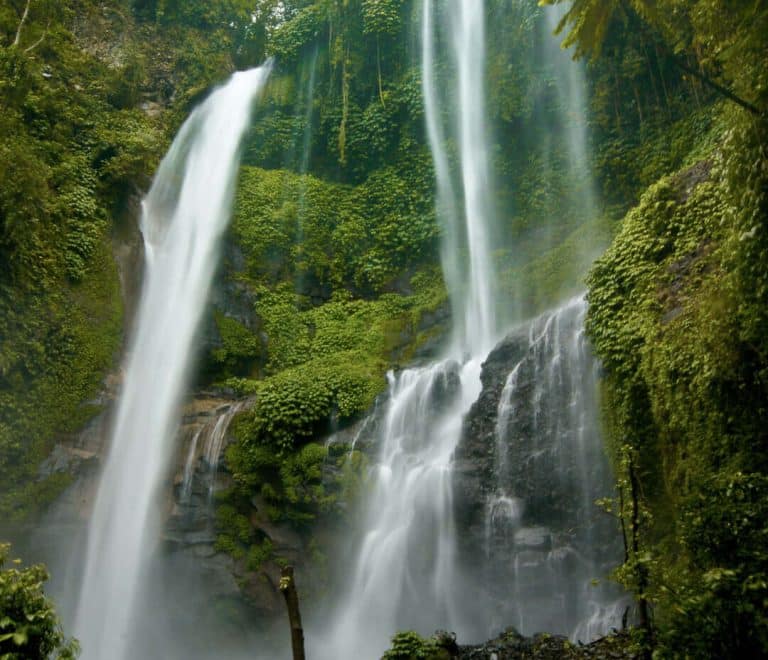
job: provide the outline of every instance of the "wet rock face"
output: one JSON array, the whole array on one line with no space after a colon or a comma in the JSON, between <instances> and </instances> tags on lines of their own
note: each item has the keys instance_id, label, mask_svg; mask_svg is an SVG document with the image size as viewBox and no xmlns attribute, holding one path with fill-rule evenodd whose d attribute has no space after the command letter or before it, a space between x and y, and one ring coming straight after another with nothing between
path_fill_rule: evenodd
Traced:
<instances>
[{"instance_id":1,"label":"wet rock face","mask_svg":"<svg viewBox=\"0 0 768 660\"><path fill-rule=\"evenodd\" d=\"M527 334L522 330L507 337L491 352L483 365L481 376L482 390L478 399L471 408L464 421L464 428L461 440L454 457L454 488L456 507L457 524L461 532L459 536L460 543L466 552L473 553L476 541L484 537L486 504L496 490L495 476L496 456L496 428L498 416L498 407L507 377L512 368L523 358L527 350Z\"/></svg>"},{"instance_id":2,"label":"wet rock face","mask_svg":"<svg viewBox=\"0 0 768 660\"><path fill-rule=\"evenodd\" d=\"M596 506L595 499L612 496L612 479L600 436L596 400L596 364L583 337L583 319L586 308L584 302L576 299L555 312L540 317L514 331L491 352L482 368L482 392L465 419L463 435L455 456L454 495L459 551L473 584L481 585L478 596L498 618L489 624L488 634L512 622L526 634L546 631L569 635L587 641L610 630L623 613L620 594L590 585L593 578L604 578L620 559L619 534L614 521Z\"/></svg>"}]
</instances>

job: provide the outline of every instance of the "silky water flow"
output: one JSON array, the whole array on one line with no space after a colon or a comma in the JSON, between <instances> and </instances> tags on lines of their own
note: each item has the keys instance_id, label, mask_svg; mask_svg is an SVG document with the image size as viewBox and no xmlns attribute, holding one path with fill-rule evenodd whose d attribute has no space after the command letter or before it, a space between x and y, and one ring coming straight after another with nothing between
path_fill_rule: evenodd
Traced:
<instances>
[{"instance_id":1,"label":"silky water flow","mask_svg":"<svg viewBox=\"0 0 768 660\"><path fill-rule=\"evenodd\" d=\"M135 331L125 366L124 379L105 464L88 531L86 561L73 633L80 641L84 660L124 659L132 656L132 623L136 611L152 605L141 601L143 573L159 537L158 492L167 474L177 428L180 402L187 386L195 335L206 303L218 257L220 239L230 219L233 191L238 170L240 142L249 125L252 106L267 80L271 65L233 74L228 83L214 91L188 118L161 164L143 206L141 229L144 239L146 270Z\"/></svg>"}]
</instances>

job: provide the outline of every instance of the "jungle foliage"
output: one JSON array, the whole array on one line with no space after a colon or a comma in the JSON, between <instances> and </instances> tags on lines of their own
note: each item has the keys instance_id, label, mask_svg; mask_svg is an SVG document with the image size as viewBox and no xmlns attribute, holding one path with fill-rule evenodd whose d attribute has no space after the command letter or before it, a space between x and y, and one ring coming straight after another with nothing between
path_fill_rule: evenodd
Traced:
<instances>
[{"instance_id":1,"label":"jungle foliage","mask_svg":"<svg viewBox=\"0 0 768 660\"><path fill-rule=\"evenodd\" d=\"M715 90L712 95L723 100L716 106L687 113L666 134L681 156L648 171L654 180L622 222L614 242L590 273L588 331L606 370L602 396L620 492L614 511L626 522L628 559L617 575L647 605L650 614L642 643L661 657L734 657L764 655L768 650L768 580L763 513L767 504L766 390L766 201L768 193L764 77L767 50L761 35L768 13L759 3L670 2L664 3L575 3L563 24L572 28L567 39L595 57L595 67L607 66L605 50L622 31L641 24L640 34L679 68L679 57L758 112ZM682 138L700 120L697 140ZM638 146L653 155L653 142Z\"/></svg>"},{"instance_id":2,"label":"jungle foliage","mask_svg":"<svg viewBox=\"0 0 768 660\"><path fill-rule=\"evenodd\" d=\"M37 466L60 433L78 430L98 408L90 404L119 349L122 331L122 308L117 269L111 253L111 236L124 231L135 211L135 196L147 183L174 130L194 100L247 54L232 29L232 18L243 14L235 3L167 3L166 12L207 8L204 16L189 16L190 21L164 25L158 12L151 16L146 5L120 0L93 2L89 0L3 0L0 4L0 468L4 477L0 490L0 511L5 518L22 518L47 504L67 481L61 474L48 478L36 476Z\"/></svg>"},{"instance_id":3,"label":"jungle foliage","mask_svg":"<svg viewBox=\"0 0 768 660\"><path fill-rule=\"evenodd\" d=\"M326 449L317 439L358 419L385 386L384 374L440 333L447 298L439 271L432 167L424 133L417 38L419 3L411 0L0 0L0 472L0 517L21 519L53 499L67 482L66 475L37 476L37 466L60 434L80 428L97 409L90 404L121 345L123 320L111 239L127 227L131 206L190 107L230 71L275 57L274 73L247 140L221 288L239 292L247 311L237 315L225 306L211 312L215 340L200 372L200 383L224 385L256 401L232 426L237 439L226 453L235 486L218 500L218 546L256 570L275 555L270 541L251 522L254 497L272 521L289 523L307 535L319 516L341 516L339 503L361 487L362 454ZM489 0L487 85L496 190L498 290L510 297L517 316L532 314L581 289L587 264L616 236L589 276L589 332L605 369L603 400L621 497L612 507L617 515L637 521L638 544L617 576L652 608L653 636L641 640L664 657L755 657L768 652L768 573L766 569L768 345L767 137L766 123L768 7L752 0L574 0L561 24L566 46L585 59L589 123L585 127L594 179L575 171L565 135L572 122L544 52L553 38L536 4ZM418 636L404 634L392 652L426 653ZM452 73L444 56L435 73L440 86Z\"/></svg>"},{"instance_id":4,"label":"jungle foliage","mask_svg":"<svg viewBox=\"0 0 768 660\"><path fill-rule=\"evenodd\" d=\"M49 658L56 658L60 660L71 660L77 656L78 646L76 642L65 638L52 603L43 593L43 584L49 577L44 567L39 565L21 568L18 560L11 560L12 566L6 566L9 562L10 546L0 543L0 657L9 660L43 660Z\"/></svg>"}]
</instances>

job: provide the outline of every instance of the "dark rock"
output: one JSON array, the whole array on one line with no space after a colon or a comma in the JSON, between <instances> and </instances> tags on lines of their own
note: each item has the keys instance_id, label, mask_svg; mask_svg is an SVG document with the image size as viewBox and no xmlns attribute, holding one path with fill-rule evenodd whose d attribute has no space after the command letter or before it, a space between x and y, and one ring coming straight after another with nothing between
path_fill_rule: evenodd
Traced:
<instances>
[{"instance_id":1,"label":"dark rock","mask_svg":"<svg viewBox=\"0 0 768 660\"><path fill-rule=\"evenodd\" d=\"M552 635L541 633L531 637L525 637L513 628L510 628L496 638L480 645L459 646L457 657L461 660L526 660L530 659L551 660L590 658L598 660L614 659L619 660L636 660L641 657L637 652L628 632L616 633L599 639L587 645L576 645L563 636Z\"/></svg>"},{"instance_id":2,"label":"dark rock","mask_svg":"<svg viewBox=\"0 0 768 660\"><path fill-rule=\"evenodd\" d=\"M454 462L454 505L459 554L476 590L475 596L496 619L476 624L487 628L497 622L516 620L526 634L539 630L572 634L591 617L585 589L606 608L600 624L602 628L615 618L613 603L621 598L620 592L588 587L593 578L603 578L620 559L620 537L615 521L601 513L594 503L597 498L611 496L612 481L600 434L595 398L595 364L583 339L584 302L575 299L558 310L519 327L493 349L482 366L480 395L466 415Z\"/></svg>"},{"instance_id":3,"label":"dark rock","mask_svg":"<svg viewBox=\"0 0 768 660\"><path fill-rule=\"evenodd\" d=\"M482 390L478 399L473 405L465 418L462 438L454 456L454 483L457 523L462 532L461 536L463 540L484 538L485 505L495 489L494 471L495 467L496 428L499 402L507 377L514 365L522 360L528 349L528 336L525 329L507 336L490 354L483 365L481 374ZM464 543L466 550L471 553L475 551Z\"/></svg>"}]
</instances>

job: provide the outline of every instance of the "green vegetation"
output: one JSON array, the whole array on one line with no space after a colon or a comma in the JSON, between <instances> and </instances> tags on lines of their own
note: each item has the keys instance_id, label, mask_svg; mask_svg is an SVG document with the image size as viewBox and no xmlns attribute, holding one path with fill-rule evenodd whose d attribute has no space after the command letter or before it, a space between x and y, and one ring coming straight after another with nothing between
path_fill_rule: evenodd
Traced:
<instances>
[{"instance_id":1,"label":"green vegetation","mask_svg":"<svg viewBox=\"0 0 768 660\"><path fill-rule=\"evenodd\" d=\"M110 239L127 213L127 201L144 185L166 147L170 133L187 112L189 102L232 67L232 57L240 46L230 33L233 2L210 6L210 24L181 24L169 27L147 13L146 2L71 0L66 2L5 0L0 5L0 355L0 518L23 519L48 504L68 482L61 474L39 482L36 477L37 465L48 454L57 434L78 430L97 410L89 404L119 350L122 332L122 310L117 269L111 254Z\"/></svg>"},{"instance_id":2,"label":"green vegetation","mask_svg":"<svg viewBox=\"0 0 768 660\"><path fill-rule=\"evenodd\" d=\"M646 189L622 222L614 242L590 273L588 331L604 364L603 408L621 495L612 508L622 519L628 557L616 576L638 596L643 644L661 657L732 657L764 655L768 649L768 557L765 552L766 468L766 329L766 170L765 78L766 45L761 35L768 20L768 9L751 3L720 4L706 0L654 2L589 2L574 2L561 24L578 55L592 54L594 86L593 105L600 128L597 162L602 180L613 185L606 197L616 210ZM648 112L654 95L667 118ZM620 109L633 106L638 114L632 121ZM629 91L635 102L621 99Z\"/></svg>"},{"instance_id":3,"label":"green vegetation","mask_svg":"<svg viewBox=\"0 0 768 660\"><path fill-rule=\"evenodd\" d=\"M289 282L302 294L328 297L330 291L342 288L366 297L394 289L397 280L418 266L435 261L437 231L431 193L430 167L426 161L419 164L422 176L415 180L391 167L376 170L360 185L354 187L325 182L310 175L297 175L284 170L271 171L248 167L242 169L233 228L234 237L245 253L248 277L259 283Z\"/></svg>"},{"instance_id":4,"label":"green vegetation","mask_svg":"<svg viewBox=\"0 0 768 660\"><path fill-rule=\"evenodd\" d=\"M408 0L96 0L32 1L0 0L0 474L0 519L16 521L37 513L68 486L70 475L38 476L38 466L61 433L74 432L99 411L92 401L122 342L123 312L111 241L126 229L128 211L190 107L230 71L276 57L273 75L246 142L221 288L238 293L243 310L212 309L213 344L197 378L200 385L225 385L255 401L232 425L236 441L226 452L234 486L217 500L218 546L254 572L279 559L277 545L259 526L260 521L297 530L321 564L324 548L313 536L313 525L344 520L345 503L364 488L364 455L317 442L360 418L385 387L385 371L413 358L419 347L439 336L447 299L439 269L432 165L424 134L418 47L411 32L421 4ZM489 0L487 87L496 200L497 291L510 300L516 317L529 316L582 289L587 265L613 240L589 275L589 333L604 366L603 408L621 496L610 507L625 522L628 558L616 575L647 609L645 645L663 657L757 657L768 653L768 562L765 518L768 513L768 243L767 10L763 3L704 0L575 0L561 24L565 42L586 58L593 180L572 166L562 99L541 50L544 33L541 9L531 4ZM40 654L66 649L49 605L38 595L28 630L0 612L0 647L38 644ZM403 632L385 657L432 657L433 643ZM27 596L40 587L43 569L1 572L0 597L16 583ZM450 72L450 62L440 61L435 73L439 89ZM454 159L458 146L449 140L445 151Z\"/></svg>"},{"instance_id":5,"label":"green vegetation","mask_svg":"<svg viewBox=\"0 0 768 660\"><path fill-rule=\"evenodd\" d=\"M629 213L614 243L590 274L588 329L607 371L604 391L608 425L618 463L624 506L620 514L631 519L630 491L638 491L639 547L620 574L625 582L657 608L658 644L669 653L683 647L699 658L765 653L768 629L763 614L768 591L764 522L754 517L768 505L765 476L768 460L764 445L766 421L765 305L754 296L765 287L765 262L745 269L746 254L764 256L764 241L746 225L764 213L765 183L756 185L762 192L753 196L755 170L741 180L743 159L759 158L761 127L749 119L732 117L734 128L728 145L695 166L659 181L645 193L639 206Z\"/></svg>"},{"instance_id":6,"label":"green vegetation","mask_svg":"<svg viewBox=\"0 0 768 660\"><path fill-rule=\"evenodd\" d=\"M78 646L75 641L65 639L52 603L43 593L43 584L49 577L43 565L19 568L17 560L12 561L13 567L7 567L10 545L0 543L0 657L9 660L45 660L53 657L63 660L74 659L78 653Z\"/></svg>"},{"instance_id":7,"label":"green vegetation","mask_svg":"<svg viewBox=\"0 0 768 660\"><path fill-rule=\"evenodd\" d=\"M385 372L395 361L407 360L415 348L437 330L423 320L446 304L440 272L430 265L433 236L423 230L424 224L408 218L408 193L389 172L375 174L378 205L371 203L372 185L345 186L282 170L272 171L246 167L242 172L232 232L243 255L244 268L231 276L251 293L261 339L229 318L239 346L258 347L258 362L244 377L230 370L227 384L245 395L255 396L255 405L235 421L236 442L226 455L236 486L222 497L218 508L219 546L237 556L247 556L249 565L259 566L272 551L269 541L247 524L254 494L263 499L270 520L288 522L306 534L318 517L338 513L335 509L352 491L362 459L355 453L351 458L342 450L329 458L327 449L312 442L365 413L385 387ZM330 484L320 468L327 460L339 470L339 479ZM215 349L216 355L234 355L222 331L224 349ZM390 176L388 187L380 188L380 177ZM220 330L225 317L217 316Z\"/></svg>"},{"instance_id":8,"label":"green vegetation","mask_svg":"<svg viewBox=\"0 0 768 660\"><path fill-rule=\"evenodd\" d=\"M448 657L448 653L442 654L439 646L431 639L424 639L416 633L411 631L397 633L392 639L392 647L385 652L382 660L436 660L444 657Z\"/></svg>"}]
</instances>

